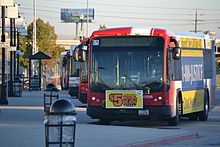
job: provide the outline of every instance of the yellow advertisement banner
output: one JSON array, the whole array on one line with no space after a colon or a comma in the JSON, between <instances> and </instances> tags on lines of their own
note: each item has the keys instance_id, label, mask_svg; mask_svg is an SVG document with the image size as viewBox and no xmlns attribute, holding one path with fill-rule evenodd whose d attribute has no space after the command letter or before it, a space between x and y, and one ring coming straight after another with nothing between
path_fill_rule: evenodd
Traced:
<instances>
[{"instance_id":1,"label":"yellow advertisement banner","mask_svg":"<svg viewBox=\"0 0 220 147\"><path fill-rule=\"evenodd\" d=\"M204 90L194 90L190 91L184 91L182 92L183 104L183 114L186 114L194 112L202 111L204 108Z\"/></svg>"},{"instance_id":2,"label":"yellow advertisement banner","mask_svg":"<svg viewBox=\"0 0 220 147\"><path fill-rule=\"evenodd\" d=\"M132 109L143 108L143 90L106 90L105 97L106 95L106 108L120 108Z\"/></svg>"},{"instance_id":3,"label":"yellow advertisement banner","mask_svg":"<svg viewBox=\"0 0 220 147\"><path fill-rule=\"evenodd\" d=\"M182 48L204 48L204 43L203 39L199 38L196 38L182 37L177 38L179 39L179 46Z\"/></svg>"},{"instance_id":4,"label":"yellow advertisement banner","mask_svg":"<svg viewBox=\"0 0 220 147\"><path fill-rule=\"evenodd\" d=\"M203 50L182 50L182 52L181 56L184 57L184 56L187 57L203 57Z\"/></svg>"}]
</instances>

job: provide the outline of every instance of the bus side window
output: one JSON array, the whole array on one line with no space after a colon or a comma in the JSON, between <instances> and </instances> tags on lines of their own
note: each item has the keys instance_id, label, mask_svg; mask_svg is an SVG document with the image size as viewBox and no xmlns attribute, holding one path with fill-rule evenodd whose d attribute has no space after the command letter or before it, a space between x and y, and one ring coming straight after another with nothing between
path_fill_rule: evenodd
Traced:
<instances>
[{"instance_id":1,"label":"bus side window","mask_svg":"<svg viewBox=\"0 0 220 147\"><path fill-rule=\"evenodd\" d=\"M170 80L179 81L177 80L182 80L182 73L181 62L181 58L180 60L176 60L172 58L172 52L167 53L169 54L169 56L168 60L170 60L171 64L170 62L170 67L169 67L170 69L170 73L171 71L170 76ZM172 49L171 47L170 50Z\"/></svg>"},{"instance_id":2,"label":"bus side window","mask_svg":"<svg viewBox=\"0 0 220 147\"><path fill-rule=\"evenodd\" d=\"M203 59L204 63L204 77L205 79L209 78L213 78L213 66L212 65L213 61L212 54L212 50L204 50L204 55Z\"/></svg>"},{"instance_id":3,"label":"bus side window","mask_svg":"<svg viewBox=\"0 0 220 147\"><path fill-rule=\"evenodd\" d=\"M73 74L74 77L79 77L79 69L77 69Z\"/></svg>"}]
</instances>

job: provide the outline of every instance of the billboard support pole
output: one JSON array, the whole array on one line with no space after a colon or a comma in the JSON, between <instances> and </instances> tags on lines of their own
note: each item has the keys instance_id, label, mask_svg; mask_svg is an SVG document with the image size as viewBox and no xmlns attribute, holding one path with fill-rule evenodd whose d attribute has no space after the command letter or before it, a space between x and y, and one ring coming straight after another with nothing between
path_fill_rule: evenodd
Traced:
<instances>
[{"instance_id":1,"label":"billboard support pole","mask_svg":"<svg viewBox=\"0 0 220 147\"><path fill-rule=\"evenodd\" d=\"M88 33L89 35L89 24L88 26L89 22L89 15L88 4L89 6L88 0L87 1L87 26L86 37L89 37Z\"/></svg>"}]
</instances>

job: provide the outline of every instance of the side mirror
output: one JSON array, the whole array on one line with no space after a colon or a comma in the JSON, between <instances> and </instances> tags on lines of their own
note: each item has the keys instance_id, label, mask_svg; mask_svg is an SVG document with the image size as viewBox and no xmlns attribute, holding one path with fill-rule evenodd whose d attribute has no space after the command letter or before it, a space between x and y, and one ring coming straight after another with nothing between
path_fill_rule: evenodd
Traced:
<instances>
[{"instance_id":1,"label":"side mirror","mask_svg":"<svg viewBox=\"0 0 220 147\"><path fill-rule=\"evenodd\" d=\"M178 47L174 47L172 50L172 56L174 60L178 60L181 59L181 49Z\"/></svg>"},{"instance_id":2,"label":"side mirror","mask_svg":"<svg viewBox=\"0 0 220 147\"><path fill-rule=\"evenodd\" d=\"M85 62L86 60L86 51L82 49L79 49L78 52L78 61L81 62Z\"/></svg>"},{"instance_id":3,"label":"side mirror","mask_svg":"<svg viewBox=\"0 0 220 147\"><path fill-rule=\"evenodd\" d=\"M170 40L171 43L172 41L175 45L176 46L172 48L171 53L172 51L172 56L174 60L178 60L181 59L181 50L179 46L179 44L176 39L171 37Z\"/></svg>"}]
</instances>

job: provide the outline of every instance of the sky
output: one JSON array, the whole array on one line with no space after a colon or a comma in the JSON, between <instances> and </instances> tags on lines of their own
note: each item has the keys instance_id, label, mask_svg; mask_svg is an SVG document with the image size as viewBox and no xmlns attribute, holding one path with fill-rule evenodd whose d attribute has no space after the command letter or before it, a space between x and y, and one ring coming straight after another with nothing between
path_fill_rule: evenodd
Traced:
<instances>
[{"instance_id":1,"label":"sky","mask_svg":"<svg viewBox=\"0 0 220 147\"><path fill-rule=\"evenodd\" d=\"M94 31L98 29L100 25L104 25L109 28L114 27L139 26L158 27L168 29L174 32L187 32L195 30L195 14L197 9L198 27L197 25L198 31L202 32L206 31L215 32L216 34L216 38L220 39L220 0L110 0L88 0L89 8L94 8L95 12L95 17L92 23L89 24L89 36ZM75 23L62 23L60 16L60 8L66 8L70 9L87 8L87 0L36 0L37 6L37 17L42 19L50 24L55 27L55 31L59 38L72 39L76 36L76 27ZM15 3L20 4L19 12L21 16L25 17L27 25L33 21L33 0L14 0ZM86 24L83 25L85 32L86 30Z\"/></svg>"}]
</instances>

